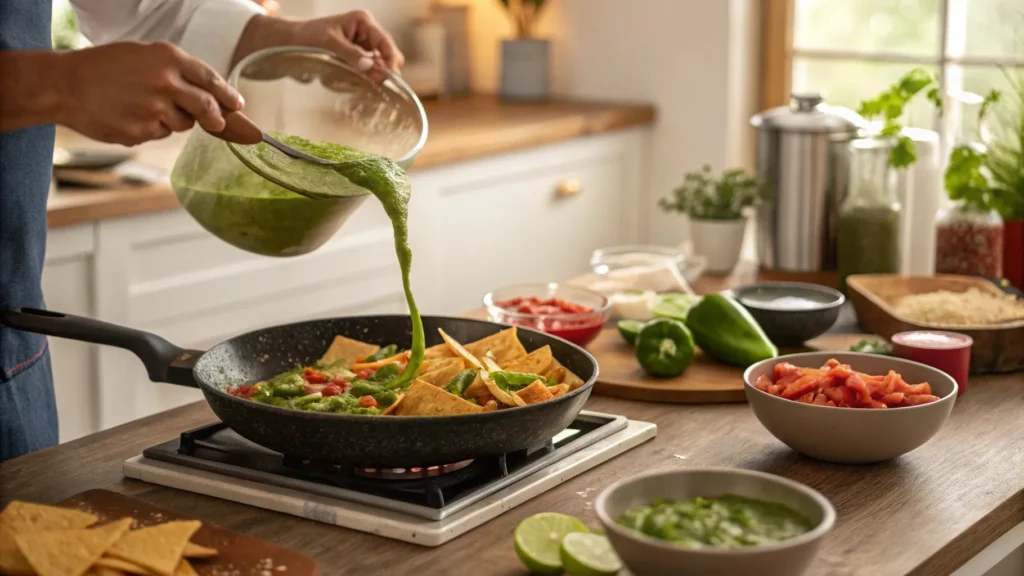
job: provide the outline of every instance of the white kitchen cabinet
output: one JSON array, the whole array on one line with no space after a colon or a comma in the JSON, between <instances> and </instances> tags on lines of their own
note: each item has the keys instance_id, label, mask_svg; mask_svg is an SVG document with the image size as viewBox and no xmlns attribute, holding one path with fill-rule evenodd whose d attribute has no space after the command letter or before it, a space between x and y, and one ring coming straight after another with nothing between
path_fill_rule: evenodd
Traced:
<instances>
[{"instance_id":1,"label":"white kitchen cabinet","mask_svg":"<svg viewBox=\"0 0 1024 576\"><path fill-rule=\"evenodd\" d=\"M154 332L182 347L204 349L230 337L260 327L317 317L406 311L390 223L379 204L370 197L332 240L314 253L294 258L267 258L243 252L209 235L181 209L105 221L51 231L44 284L48 307ZM414 171L409 239L414 251L413 288L423 314L453 314L477 306L485 292L509 283L563 279L586 271L591 250L601 246L637 240L644 175L641 167L648 131L636 129L577 139L510 154ZM199 390L149 382L141 362L125 350L51 339L63 441L202 398Z\"/></svg>"},{"instance_id":2,"label":"white kitchen cabinet","mask_svg":"<svg viewBox=\"0 0 1024 576\"><path fill-rule=\"evenodd\" d=\"M42 282L47 305L51 309L77 315L90 315L92 311L93 287L94 225L88 224L54 230L49 233L46 258ZM98 393L96 374L96 345L51 337L49 343L59 419L60 441L65 442L93 432L97 429L98 419L96 398Z\"/></svg>"},{"instance_id":3,"label":"white kitchen cabinet","mask_svg":"<svg viewBox=\"0 0 1024 576\"><path fill-rule=\"evenodd\" d=\"M414 283L423 310L433 313L454 314L480 305L484 293L508 284L562 280L587 272L592 251L600 247L637 240L642 186L641 162L646 132L636 131L583 139L425 172L414 177L414 212L418 217L414 231L416 257L413 269Z\"/></svg>"}]
</instances>

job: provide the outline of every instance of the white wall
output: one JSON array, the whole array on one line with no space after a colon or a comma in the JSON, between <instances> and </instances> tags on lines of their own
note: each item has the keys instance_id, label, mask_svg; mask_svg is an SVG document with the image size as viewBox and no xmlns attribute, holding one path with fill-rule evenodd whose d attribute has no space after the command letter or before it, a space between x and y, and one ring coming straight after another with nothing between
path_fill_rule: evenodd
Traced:
<instances>
[{"instance_id":1,"label":"white wall","mask_svg":"<svg viewBox=\"0 0 1024 576\"><path fill-rule=\"evenodd\" d=\"M756 112L759 2L751 0L550 0L539 24L539 35L553 39L553 90L563 96L604 100L617 99L653 102L659 108L650 151L650 170L647 189L632 191L645 208L643 228L651 242L677 244L688 236L682 217L662 214L655 203L681 181L683 173L710 162L717 170L739 165L754 170L754 133L747 120ZM476 92L492 93L497 91L500 39L510 37L512 28L497 0L443 0L447 3L471 5L472 86ZM283 0L284 10L294 13L303 5L318 14L357 8L368 9L400 39L409 20L427 10L430 0Z\"/></svg>"}]
</instances>

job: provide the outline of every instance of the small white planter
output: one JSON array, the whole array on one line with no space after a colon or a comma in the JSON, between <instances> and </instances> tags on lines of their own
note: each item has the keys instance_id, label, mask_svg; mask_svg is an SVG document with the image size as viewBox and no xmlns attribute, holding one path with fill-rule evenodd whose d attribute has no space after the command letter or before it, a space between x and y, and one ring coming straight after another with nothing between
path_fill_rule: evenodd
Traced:
<instances>
[{"instance_id":1,"label":"small white planter","mask_svg":"<svg viewBox=\"0 0 1024 576\"><path fill-rule=\"evenodd\" d=\"M691 218L690 223L691 238L695 253L707 257L707 272L715 274L724 274L730 272L737 264L742 248L746 226L746 219L728 220L700 220Z\"/></svg>"}]
</instances>

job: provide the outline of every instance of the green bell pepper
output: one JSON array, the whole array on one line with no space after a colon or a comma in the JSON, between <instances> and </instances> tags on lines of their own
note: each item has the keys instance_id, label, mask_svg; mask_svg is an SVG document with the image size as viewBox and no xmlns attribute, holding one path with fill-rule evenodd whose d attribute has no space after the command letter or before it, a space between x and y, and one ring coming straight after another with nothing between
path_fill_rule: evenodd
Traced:
<instances>
[{"instance_id":1,"label":"green bell pepper","mask_svg":"<svg viewBox=\"0 0 1024 576\"><path fill-rule=\"evenodd\" d=\"M642 369L650 375L658 377L673 377L682 374L691 363L694 355L694 341L690 332L682 322L669 318L656 318L646 323L639 333L636 340L636 357Z\"/></svg>"},{"instance_id":2,"label":"green bell pepper","mask_svg":"<svg viewBox=\"0 0 1024 576\"><path fill-rule=\"evenodd\" d=\"M396 363L390 363L377 369L375 373L369 377L369 381L376 383L388 384L397 378L401 371L400 366Z\"/></svg>"},{"instance_id":3,"label":"green bell pepper","mask_svg":"<svg viewBox=\"0 0 1024 576\"><path fill-rule=\"evenodd\" d=\"M692 333L696 344L709 356L721 362L745 367L760 361L778 356L778 349L768 338L761 327L745 308L732 298L719 294L706 295L688 314L686 324Z\"/></svg>"},{"instance_id":4,"label":"green bell pepper","mask_svg":"<svg viewBox=\"0 0 1024 576\"><path fill-rule=\"evenodd\" d=\"M459 396L470 386L475 379L478 371L471 369L465 369L454 376L446 385L444 389L450 393Z\"/></svg>"},{"instance_id":5,"label":"green bell pepper","mask_svg":"<svg viewBox=\"0 0 1024 576\"><path fill-rule=\"evenodd\" d=\"M397 345L391 344L381 348L375 353L364 358L361 362L368 363L376 362L394 356L397 352Z\"/></svg>"}]
</instances>

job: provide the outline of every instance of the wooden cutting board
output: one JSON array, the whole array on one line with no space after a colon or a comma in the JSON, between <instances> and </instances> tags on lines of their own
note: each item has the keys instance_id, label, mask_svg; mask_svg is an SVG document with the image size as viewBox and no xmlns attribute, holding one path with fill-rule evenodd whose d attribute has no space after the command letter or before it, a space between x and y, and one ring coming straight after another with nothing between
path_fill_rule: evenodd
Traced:
<instances>
[{"instance_id":1,"label":"wooden cutting board","mask_svg":"<svg viewBox=\"0 0 1024 576\"><path fill-rule=\"evenodd\" d=\"M218 549L219 553L217 557L206 560L195 560L192 565L201 576L264 576L268 574L292 576L320 576L319 566L316 561L298 553L261 540L240 534L203 521L202 528L190 539L193 543ZM175 520L187 520L192 519L175 512L157 507L140 500L107 490L91 490L75 495L57 505L89 512L100 517L100 522L128 517L137 520L132 529Z\"/></svg>"},{"instance_id":2,"label":"wooden cutting board","mask_svg":"<svg viewBox=\"0 0 1024 576\"><path fill-rule=\"evenodd\" d=\"M718 403L745 402L744 384L742 378L744 369L715 362L706 356L698 349L692 363L682 376L664 379L647 376L636 360L633 348L625 343L616 328L607 326L594 341L586 347L598 362L600 372L594 393L627 399L679 403ZM780 354L818 350L843 350L861 337L853 335L827 335L808 343L806 347L780 350Z\"/></svg>"},{"instance_id":3,"label":"wooden cutting board","mask_svg":"<svg viewBox=\"0 0 1024 576\"><path fill-rule=\"evenodd\" d=\"M636 359L633 348L624 341L615 327L606 327L594 341L585 348L597 359L600 373L594 391L599 394L637 400L683 403L745 402L745 397L742 378L743 369L715 362L706 356L698 349L693 362L683 375L673 378L654 378L647 375L640 367Z\"/></svg>"}]
</instances>

